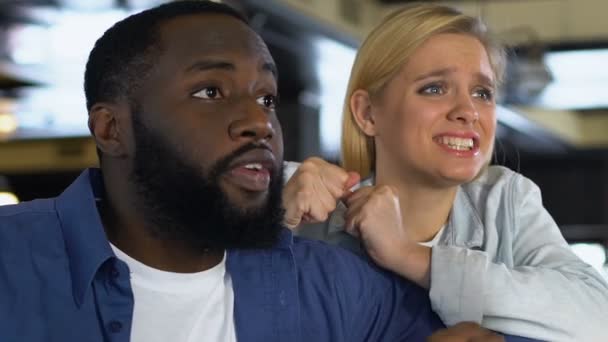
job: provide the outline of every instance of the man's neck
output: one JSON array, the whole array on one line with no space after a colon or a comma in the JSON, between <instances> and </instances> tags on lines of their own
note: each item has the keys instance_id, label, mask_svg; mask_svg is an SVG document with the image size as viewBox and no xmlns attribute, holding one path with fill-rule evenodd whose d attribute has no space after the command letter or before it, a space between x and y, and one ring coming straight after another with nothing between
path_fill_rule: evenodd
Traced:
<instances>
[{"instance_id":1,"label":"man's neck","mask_svg":"<svg viewBox=\"0 0 608 342\"><path fill-rule=\"evenodd\" d=\"M146 265L160 270L179 273L192 273L204 271L213 267L222 262L224 250L197 250L184 241L163 239L154 236L148 222L138 212L134 203L137 197L129 184L114 184L108 183L108 179L104 179L106 191L105 198L98 203L98 208L108 240L122 251L134 259Z\"/></svg>"},{"instance_id":2,"label":"man's neck","mask_svg":"<svg viewBox=\"0 0 608 342\"><path fill-rule=\"evenodd\" d=\"M224 254L224 250L216 250L194 251L192 247L183 242L179 241L163 240L152 236L147 230L144 225L136 224L128 224L110 229L105 228L109 241L126 254L138 261L146 265L160 270L178 273L194 273L207 270L215 266L221 262Z\"/></svg>"}]
</instances>

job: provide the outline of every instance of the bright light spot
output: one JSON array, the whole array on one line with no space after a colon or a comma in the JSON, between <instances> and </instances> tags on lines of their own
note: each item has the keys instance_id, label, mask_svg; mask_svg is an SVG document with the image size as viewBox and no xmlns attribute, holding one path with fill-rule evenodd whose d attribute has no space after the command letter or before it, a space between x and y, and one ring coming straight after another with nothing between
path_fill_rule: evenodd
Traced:
<instances>
[{"instance_id":1,"label":"bright light spot","mask_svg":"<svg viewBox=\"0 0 608 342\"><path fill-rule=\"evenodd\" d=\"M0 192L0 205L4 205L15 204L19 203L19 201L16 195L12 193L8 192Z\"/></svg>"},{"instance_id":2,"label":"bright light spot","mask_svg":"<svg viewBox=\"0 0 608 342\"><path fill-rule=\"evenodd\" d=\"M329 39L321 38L316 41L316 47L318 55L318 74L320 78L320 129L321 147L322 151L325 156L337 156L339 151L341 133L341 122L343 105L352 65L357 51L353 48Z\"/></svg>"},{"instance_id":3,"label":"bright light spot","mask_svg":"<svg viewBox=\"0 0 608 342\"><path fill-rule=\"evenodd\" d=\"M82 80L88 55L96 40L114 23L126 17L131 12L123 9L100 10L104 8L112 8L113 0L97 1L81 1L71 0L70 4L76 6L82 2L82 8L86 7L90 11L84 12L73 9L50 10L52 15L48 16L46 26L24 24L17 30L12 30L10 38L14 48L10 57L15 62L17 74L46 85L42 87L27 87L20 92L21 97L13 111L2 110L0 105L0 113L16 113L19 125L23 132L41 132L34 134L70 136L89 136L85 100L82 94ZM13 121L5 121L11 119L4 119L0 134L12 128ZM35 62L35 65L20 65Z\"/></svg>"},{"instance_id":4,"label":"bright light spot","mask_svg":"<svg viewBox=\"0 0 608 342\"><path fill-rule=\"evenodd\" d=\"M15 132L18 126L18 123L16 118L13 114L5 113L0 113L0 134L3 135L7 135L11 134Z\"/></svg>"},{"instance_id":5,"label":"bright light spot","mask_svg":"<svg viewBox=\"0 0 608 342\"><path fill-rule=\"evenodd\" d=\"M587 263L595 268L608 280L608 274L606 268L606 258L607 260L606 250L601 244L585 243L576 243L571 245L573 252L580 258Z\"/></svg>"},{"instance_id":6,"label":"bright light spot","mask_svg":"<svg viewBox=\"0 0 608 342\"><path fill-rule=\"evenodd\" d=\"M545 54L544 61L555 80L548 85L539 97L537 105L544 106L549 108L566 109L605 108L608 104L608 99L605 91L608 80L608 70L605 66L608 55L608 49L590 49L586 50L549 52Z\"/></svg>"},{"instance_id":7,"label":"bright light spot","mask_svg":"<svg viewBox=\"0 0 608 342\"><path fill-rule=\"evenodd\" d=\"M27 25L17 25L9 32L8 39L8 43L11 47L9 51L14 62L18 64L38 64L44 62L47 53L49 49L48 29L45 27L31 24Z\"/></svg>"},{"instance_id":8,"label":"bright light spot","mask_svg":"<svg viewBox=\"0 0 608 342\"><path fill-rule=\"evenodd\" d=\"M608 58L608 49L589 49L587 50L571 51L549 52L545 54L544 61L551 71L556 82L569 82L576 81L587 82L594 81L605 82L608 78L608 70L604 67Z\"/></svg>"}]
</instances>

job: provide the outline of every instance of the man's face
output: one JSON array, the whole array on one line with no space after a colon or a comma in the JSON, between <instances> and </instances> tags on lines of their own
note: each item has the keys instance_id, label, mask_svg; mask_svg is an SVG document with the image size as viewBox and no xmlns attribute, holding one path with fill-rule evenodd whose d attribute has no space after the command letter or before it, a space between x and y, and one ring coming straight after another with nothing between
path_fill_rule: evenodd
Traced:
<instances>
[{"instance_id":1,"label":"man's face","mask_svg":"<svg viewBox=\"0 0 608 342\"><path fill-rule=\"evenodd\" d=\"M282 183L281 169L283 149L281 132L274 108L277 91L275 68L274 63L263 41L241 21L226 15L206 14L180 17L164 23L161 29L162 52L144 86L136 95L136 105L133 111L134 154L132 179L144 204L142 208L148 220L161 231L155 231L160 237L187 240L202 248L256 247L269 245L276 237L282 217L280 195Z\"/></svg>"}]
</instances>

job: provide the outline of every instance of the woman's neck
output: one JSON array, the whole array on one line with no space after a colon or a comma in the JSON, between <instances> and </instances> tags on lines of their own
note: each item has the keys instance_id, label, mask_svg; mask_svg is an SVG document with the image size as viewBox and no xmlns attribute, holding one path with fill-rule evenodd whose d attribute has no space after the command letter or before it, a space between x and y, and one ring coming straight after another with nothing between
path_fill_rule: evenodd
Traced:
<instances>
[{"instance_id":1,"label":"woman's neck","mask_svg":"<svg viewBox=\"0 0 608 342\"><path fill-rule=\"evenodd\" d=\"M386 174L376 174L375 183L378 185L389 185L395 188L399 197L401 212L403 219L403 226L412 240L419 242L430 241L439 231L446 224L457 192L458 186L448 187L433 187L413 178L397 177L391 177Z\"/></svg>"}]
</instances>

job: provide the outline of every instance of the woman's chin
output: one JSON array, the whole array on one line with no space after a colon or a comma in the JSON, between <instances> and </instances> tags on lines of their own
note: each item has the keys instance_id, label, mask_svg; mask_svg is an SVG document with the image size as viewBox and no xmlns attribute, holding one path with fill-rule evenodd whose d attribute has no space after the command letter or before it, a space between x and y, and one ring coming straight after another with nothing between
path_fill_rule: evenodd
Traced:
<instances>
[{"instance_id":1,"label":"woman's chin","mask_svg":"<svg viewBox=\"0 0 608 342\"><path fill-rule=\"evenodd\" d=\"M445 181L451 185L459 185L470 182L477 178L481 171L481 168L459 168L453 169L442 170L441 174L441 178Z\"/></svg>"}]
</instances>

